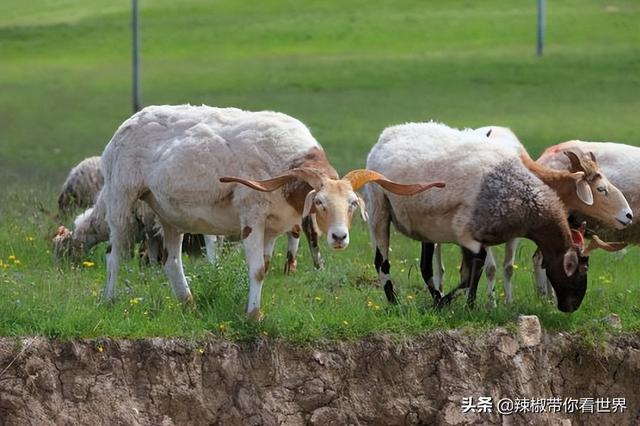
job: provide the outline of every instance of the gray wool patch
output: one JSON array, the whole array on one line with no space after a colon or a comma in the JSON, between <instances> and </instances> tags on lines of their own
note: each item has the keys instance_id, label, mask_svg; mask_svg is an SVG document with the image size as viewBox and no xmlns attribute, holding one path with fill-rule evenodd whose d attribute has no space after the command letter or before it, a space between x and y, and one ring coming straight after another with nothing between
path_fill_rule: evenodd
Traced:
<instances>
[{"instance_id":1,"label":"gray wool patch","mask_svg":"<svg viewBox=\"0 0 640 426\"><path fill-rule=\"evenodd\" d=\"M476 202L472 217L472 230L474 238L484 243L491 244L496 244L504 242L512 238L528 235L530 230L537 228L549 220L549 216L555 216L552 211L558 204L558 200L554 193L524 167L519 159L509 159L498 164L490 171L484 175Z\"/></svg>"}]
</instances>

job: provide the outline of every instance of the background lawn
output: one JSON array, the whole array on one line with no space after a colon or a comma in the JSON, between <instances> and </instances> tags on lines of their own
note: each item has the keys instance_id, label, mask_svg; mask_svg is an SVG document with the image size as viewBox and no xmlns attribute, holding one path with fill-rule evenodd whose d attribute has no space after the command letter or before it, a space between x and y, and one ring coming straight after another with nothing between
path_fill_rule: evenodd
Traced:
<instances>
[{"instance_id":1,"label":"background lawn","mask_svg":"<svg viewBox=\"0 0 640 426\"><path fill-rule=\"evenodd\" d=\"M546 56L535 57L535 1L333 1L312 2L276 1L141 0L143 103L188 103L282 111L303 120L310 128L340 172L364 166L365 156L384 126L410 121L438 120L459 128L495 124L511 127L535 157L548 145L569 139L610 140L636 144L640 141L640 3L635 0L558 0L548 3ZM184 310L174 299L161 270L139 267L134 260L123 269L116 306L102 306L96 301L105 279L104 246L87 258L94 266L67 267L52 263L50 239L57 226L55 198L68 170L86 156L100 154L118 125L130 115L130 2L125 0L3 0L0 9L0 335L41 335L62 337L175 335L198 338L211 331L235 338L250 338L262 333L301 342L324 338L355 338L382 331L402 335L453 327L485 328L512 324L519 313L538 314L546 328L594 334L606 329L600 319L613 312L621 316L624 330L640 330L639 250L617 255L593 254L587 295L579 311L568 316L535 296L532 285L530 258L534 248L529 242L520 249L515 280L515 305L484 310L484 278L480 285L479 308L469 311L461 300L443 311L433 311L417 270L418 244L396 234L392 240L392 272L403 302L397 307L387 307L382 289L376 288L371 249L364 224L357 221L347 253L324 253L328 266L319 273L313 270L304 241L301 245L298 274L289 278L282 274L282 240L262 294L266 318L259 326L244 320L244 307L248 293L243 257L234 246L227 248L217 268L200 259L187 259L186 268L198 304L196 310ZM460 257L456 248L447 247L447 288L453 287Z\"/></svg>"}]
</instances>

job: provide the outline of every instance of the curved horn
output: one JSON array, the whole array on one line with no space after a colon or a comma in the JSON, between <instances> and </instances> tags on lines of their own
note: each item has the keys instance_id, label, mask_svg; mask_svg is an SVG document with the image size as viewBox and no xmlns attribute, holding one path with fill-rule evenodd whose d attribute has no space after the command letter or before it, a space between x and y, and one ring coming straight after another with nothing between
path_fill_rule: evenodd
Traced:
<instances>
[{"instance_id":1,"label":"curved horn","mask_svg":"<svg viewBox=\"0 0 640 426\"><path fill-rule=\"evenodd\" d=\"M308 168L294 168L279 176L264 180L254 180L228 176L222 177L219 180L224 183L229 183L233 182L240 183L258 191L266 192L270 192L275 190L294 179L298 178L303 180L311 186L316 189L322 186L323 177L322 172L316 169Z\"/></svg>"},{"instance_id":2,"label":"curved horn","mask_svg":"<svg viewBox=\"0 0 640 426\"><path fill-rule=\"evenodd\" d=\"M570 171L574 172L579 171L585 171L585 167L584 167L580 158L580 154L570 150L566 151L563 151L564 155L568 157L570 161L571 165Z\"/></svg>"},{"instance_id":3,"label":"curved horn","mask_svg":"<svg viewBox=\"0 0 640 426\"><path fill-rule=\"evenodd\" d=\"M621 250L627 246L627 243L619 242L605 242L600 239L597 235L592 235L591 240L587 248L583 252L583 256L587 256L593 251L598 248L602 249L606 251L613 252Z\"/></svg>"},{"instance_id":4,"label":"curved horn","mask_svg":"<svg viewBox=\"0 0 640 426\"><path fill-rule=\"evenodd\" d=\"M401 184L389 180L383 175L374 171L363 169L359 169L351 171L345 175L342 179L350 182L354 191L359 189L366 184L370 182L375 182L385 189L395 194L402 195L414 195L424 191L435 186L440 188L445 187L445 183L441 181L437 181L429 183L409 184Z\"/></svg>"}]
</instances>

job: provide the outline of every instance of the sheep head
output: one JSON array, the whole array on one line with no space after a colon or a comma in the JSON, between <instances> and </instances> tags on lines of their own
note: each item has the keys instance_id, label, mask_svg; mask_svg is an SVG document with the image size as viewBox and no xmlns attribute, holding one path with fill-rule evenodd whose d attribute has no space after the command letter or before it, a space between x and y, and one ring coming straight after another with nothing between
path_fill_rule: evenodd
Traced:
<instances>
[{"instance_id":1,"label":"sheep head","mask_svg":"<svg viewBox=\"0 0 640 426\"><path fill-rule=\"evenodd\" d=\"M330 247L337 250L345 249L349 243L349 233L353 214L358 207L364 220L366 216L364 202L361 196L355 192L367 183L374 182L390 192L400 195L413 195L434 187L443 187L445 183L441 182L414 184L401 184L389 180L379 173L368 170L355 170L350 172L341 179L330 178L323 170L303 167L289 170L282 175L269 179L259 181L235 177L221 177L220 182L234 182L242 184L259 191L268 192L273 191L294 180L299 179L305 182L312 188L306 195L302 212L303 217L314 214L320 231L327 235L327 242Z\"/></svg>"},{"instance_id":2,"label":"sheep head","mask_svg":"<svg viewBox=\"0 0 640 426\"><path fill-rule=\"evenodd\" d=\"M579 307L586 291L588 266L590 254L595 250L600 249L611 252L617 251L623 249L627 243L615 242L604 242L596 235L592 235L589 244L585 247L586 222L582 222L581 226L576 229L571 229L572 243L572 247L567 250L561 258L562 267L558 268L553 265L554 259L551 260L552 264L547 265L547 274L553 287L557 297L558 307L562 312L572 312ZM569 282L569 285L560 285L561 282Z\"/></svg>"},{"instance_id":3,"label":"sheep head","mask_svg":"<svg viewBox=\"0 0 640 426\"><path fill-rule=\"evenodd\" d=\"M617 229L622 229L632 223L633 215L628 203L621 191L610 182L602 173L598 165L594 154L590 151L587 156L583 152L565 151L563 152L570 161L569 175L575 182L575 191L580 202L571 208L601 221L605 224Z\"/></svg>"},{"instance_id":4,"label":"sheep head","mask_svg":"<svg viewBox=\"0 0 640 426\"><path fill-rule=\"evenodd\" d=\"M53 244L53 252L54 258L57 262L63 259L69 259L73 261L76 261L81 258L83 252L83 248L81 243L73 237L73 232L64 226L60 225L58 228L52 240Z\"/></svg>"}]
</instances>

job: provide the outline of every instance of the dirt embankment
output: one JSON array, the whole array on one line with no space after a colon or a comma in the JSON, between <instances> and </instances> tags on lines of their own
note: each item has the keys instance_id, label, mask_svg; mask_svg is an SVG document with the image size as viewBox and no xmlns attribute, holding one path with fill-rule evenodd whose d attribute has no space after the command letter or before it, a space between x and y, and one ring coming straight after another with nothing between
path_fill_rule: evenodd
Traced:
<instances>
[{"instance_id":1,"label":"dirt embankment","mask_svg":"<svg viewBox=\"0 0 640 426\"><path fill-rule=\"evenodd\" d=\"M434 424L640 424L640 338L614 337L603 351L588 350L575 338L560 334L548 334L522 327L517 336L500 329L483 336L466 336L459 332L435 333L399 343L384 337L300 349L283 343L266 340L246 344L217 341L196 344L175 340L154 339L135 341L82 341L63 343L41 339L0 339L0 424L183 425L188 424L259 425ZM622 414L573 414L565 412L499 415L494 405L491 413L463 413L463 397L491 397L494 404L502 398L626 397L626 408Z\"/></svg>"}]
</instances>

